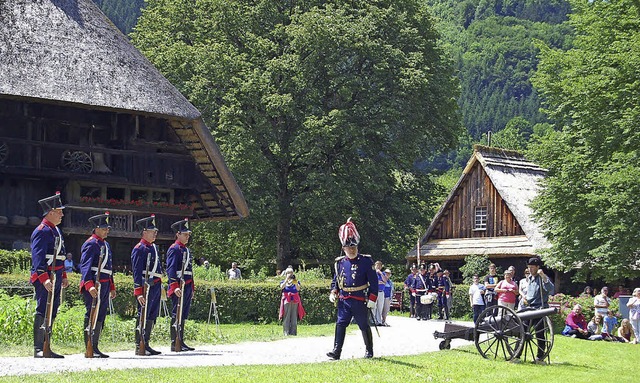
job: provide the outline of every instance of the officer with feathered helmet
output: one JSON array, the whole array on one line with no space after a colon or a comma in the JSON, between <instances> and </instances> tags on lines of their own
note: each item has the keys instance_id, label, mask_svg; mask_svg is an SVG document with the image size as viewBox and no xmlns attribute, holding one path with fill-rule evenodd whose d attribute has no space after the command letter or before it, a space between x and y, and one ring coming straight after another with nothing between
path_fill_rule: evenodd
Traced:
<instances>
[{"instance_id":1,"label":"officer with feathered helmet","mask_svg":"<svg viewBox=\"0 0 640 383\"><path fill-rule=\"evenodd\" d=\"M171 299L173 304L171 319L170 336L171 334L171 349L177 351L190 351L195 350L184 343L184 325L189 313L194 290L192 266L193 259L187 246L192 232L189 226L189 221L187 217L181 220L173 223L171 227L176 236L176 240L169 248L166 255L168 283L169 283L168 295ZM182 296L181 315L181 323L176 325L177 309ZM184 286L181 287L181 280L184 280ZM176 347L176 342L182 342Z\"/></svg>"},{"instance_id":2,"label":"officer with feathered helmet","mask_svg":"<svg viewBox=\"0 0 640 383\"><path fill-rule=\"evenodd\" d=\"M365 358L373 358L373 339L368 317L368 311L374 307L378 292L378 283L371 256L358 253L358 247L360 236L354 223L349 218L346 223L340 226L338 234L342 245L342 249L345 255L337 258L334 267L335 274L331 286L330 301L337 304L338 309L333 350L326 355L330 358L336 360L340 359L347 328L353 317L361 330L366 347Z\"/></svg>"},{"instance_id":3,"label":"officer with feathered helmet","mask_svg":"<svg viewBox=\"0 0 640 383\"><path fill-rule=\"evenodd\" d=\"M138 313L135 336L136 346L136 355L157 355L161 353L150 347L149 342L151 332L155 324L155 321L159 314L160 307L161 287L162 266L160 260L160 255L154 243L157 237L158 229L156 226L155 215L150 216L136 221L136 225L141 231L141 237L140 241L134 248L131 255L134 284L134 292L138 305ZM147 305L145 323L140 323L141 315L145 305ZM145 279L150 285L146 298L143 293L144 289ZM140 336L144 337L145 350L140 350ZM144 334L140 334L143 327L144 329ZM148 265L148 274L145 273Z\"/></svg>"},{"instance_id":4,"label":"officer with feathered helmet","mask_svg":"<svg viewBox=\"0 0 640 383\"><path fill-rule=\"evenodd\" d=\"M110 357L99 350L99 340L106 316L109 300L116 298L116 290L113 278L112 253L109 245L106 239L111 229L109 211L102 214L88 218L92 229L92 235L82 244L81 253L80 271L82 278L80 284L80 290L83 295L86 309L84 324L84 338L86 347L91 339L92 353L90 349L85 353L85 357L96 358L106 358ZM95 323L90 323L93 300L99 298L99 304Z\"/></svg>"}]
</instances>

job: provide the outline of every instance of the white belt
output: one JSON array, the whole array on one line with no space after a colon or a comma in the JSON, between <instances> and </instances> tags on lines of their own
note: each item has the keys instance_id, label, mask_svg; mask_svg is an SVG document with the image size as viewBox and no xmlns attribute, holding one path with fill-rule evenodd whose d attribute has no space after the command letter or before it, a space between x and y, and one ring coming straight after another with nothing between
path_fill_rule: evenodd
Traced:
<instances>
[{"instance_id":1,"label":"white belt","mask_svg":"<svg viewBox=\"0 0 640 383\"><path fill-rule=\"evenodd\" d=\"M104 269L102 269L101 272L102 273L110 275L112 275L112 270ZM98 270L98 268L96 267L92 267L91 270L95 272L99 271Z\"/></svg>"},{"instance_id":2,"label":"white belt","mask_svg":"<svg viewBox=\"0 0 640 383\"><path fill-rule=\"evenodd\" d=\"M193 275L192 271L186 271L185 270L184 275ZM182 272L180 271L177 272L177 277L180 278L182 276Z\"/></svg>"},{"instance_id":3,"label":"white belt","mask_svg":"<svg viewBox=\"0 0 640 383\"><path fill-rule=\"evenodd\" d=\"M47 261L47 265L51 266L54 262L54 258L56 260L65 260L66 258L66 256L64 254L55 256L52 254L47 254L46 257Z\"/></svg>"},{"instance_id":4,"label":"white belt","mask_svg":"<svg viewBox=\"0 0 640 383\"><path fill-rule=\"evenodd\" d=\"M162 276L163 275L158 273L152 272L150 272L149 275L153 277L156 277L161 278ZM145 270L144 272L143 270L143 275L147 275Z\"/></svg>"}]
</instances>

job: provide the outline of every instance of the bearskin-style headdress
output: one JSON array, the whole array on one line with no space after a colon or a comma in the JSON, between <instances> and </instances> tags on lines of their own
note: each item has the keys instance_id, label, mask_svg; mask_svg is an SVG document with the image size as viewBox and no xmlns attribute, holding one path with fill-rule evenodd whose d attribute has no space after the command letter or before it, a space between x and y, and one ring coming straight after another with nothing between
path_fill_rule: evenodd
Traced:
<instances>
[{"instance_id":1,"label":"bearskin-style headdress","mask_svg":"<svg viewBox=\"0 0 640 383\"><path fill-rule=\"evenodd\" d=\"M343 247L353 247L358 245L360 240L360 236L355 225L351 220L351 217L349 217L346 223L340 226L339 231L339 236L341 243Z\"/></svg>"}]
</instances>

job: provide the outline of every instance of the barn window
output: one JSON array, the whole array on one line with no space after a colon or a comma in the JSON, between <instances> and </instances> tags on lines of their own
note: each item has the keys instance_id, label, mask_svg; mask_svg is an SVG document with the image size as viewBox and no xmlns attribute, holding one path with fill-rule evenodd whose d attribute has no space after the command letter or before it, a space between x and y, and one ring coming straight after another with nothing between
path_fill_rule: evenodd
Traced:
<instances>
[{"instance_id":1,"label":"barn window","mask_svg":"<svg viewBox=\"0 0 640 383\"><path fill-rule=\"evenodd\" d=\"M475 215L474 230L486 230L487 224L487 207L485 206L479 206L475 208Z\"/></svg>"}]
</instances>

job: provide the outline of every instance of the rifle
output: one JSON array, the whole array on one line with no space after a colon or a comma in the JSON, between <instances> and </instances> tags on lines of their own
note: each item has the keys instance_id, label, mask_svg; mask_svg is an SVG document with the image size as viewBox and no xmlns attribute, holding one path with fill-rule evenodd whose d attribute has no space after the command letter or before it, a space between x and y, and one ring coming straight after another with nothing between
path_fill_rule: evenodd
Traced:
<instances>
[{"instance_id":1,"label":"rifle","mask_svg":"<svg viewBox=\"0 0 640 383\"><path fill-rule=\"evenodd\" d=\"M173 351L178 352L182 351L182 338L181 334L182 324L182 312L183 308L185 291L184 290L185 284L185 280L184 275L188 259L188 248L187 253L183 254L181 275L180 276L180 283L181 295L178 301L176 312L176 318L174 324L176 332L176 339Z\"/></svg>"},{"instance_id":2,"label":"rifle","mask_svg":"<svg viewBox=\"0 0 640 383\"><path fill-rule=\"evenodd\" d=\"M86 358L93 358L94 351L93 346L93 338L99 310L100 304L101 285L100 280L100 276L102 268L102 263L106 256L106 247L102 245L100 252L97 269L95 277L95 284L97 291L97 297L92 299L92 303L89 320L88 326L85 330L88 334L85 355Z\"/></svg>"},{"instance_id":3,"label":"rifle","mask_svg":"<svg viewBox=\"0 0 640 383\"><path fill-rule=\"evenodd\" d=\"M45 314L45 319L41 328L44 332L43 353L43 357L48 358L52 357L52 353L50 345L51 343L51 338L53 318L53 311L57 276L55 268L56 266L57 257L61 251L62 243L61 237L55 237L54 252L52 259L51 266L50 280L52 284L52 290L48 292L46 309Z\"/></svg>"},{"instance_id":4,"label":"rifle","mask_svg":"<svg viewBox=\"0 0 640 383\"><path fill-rule=\"evenodd\" d=\"M151 259L151 252L147 256L147 260L144 278L143 289L143 294L145 301L145 303L140 312L140 316L138 330L140 336L139 341L138 355L145 356L146 354L146 341L144 337L146 329L146 322L148 303L149 305L148 298L150 285L149 282L149 271Z\"/></svg>"}]
</instances>

